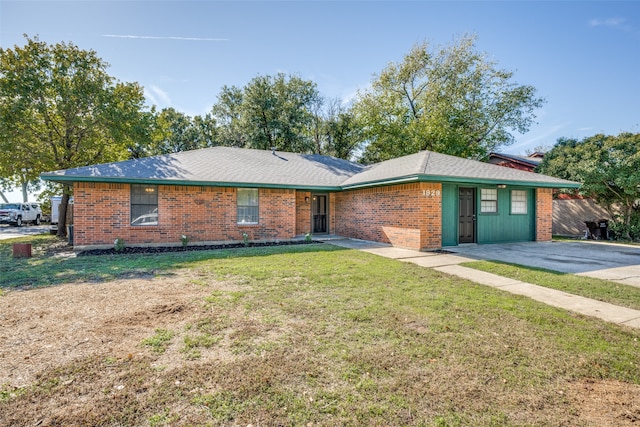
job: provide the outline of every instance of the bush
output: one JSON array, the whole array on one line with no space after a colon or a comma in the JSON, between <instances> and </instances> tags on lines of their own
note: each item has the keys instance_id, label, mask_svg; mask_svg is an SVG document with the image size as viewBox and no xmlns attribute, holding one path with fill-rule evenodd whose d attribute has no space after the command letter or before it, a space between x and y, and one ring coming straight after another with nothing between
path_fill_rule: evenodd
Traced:
<instances>
[{"instance_id":1,"label":"bush","mask_svg":"<svg viewBox=\"0 0 640 427\"><path fill-rule=\"evenodd\" d=\"M629 226L625 224L622 217L617 217L609 223L609 237L614 240L625 240L640 241L640 212L633 212Z\"/></svg>"}]
</instances>

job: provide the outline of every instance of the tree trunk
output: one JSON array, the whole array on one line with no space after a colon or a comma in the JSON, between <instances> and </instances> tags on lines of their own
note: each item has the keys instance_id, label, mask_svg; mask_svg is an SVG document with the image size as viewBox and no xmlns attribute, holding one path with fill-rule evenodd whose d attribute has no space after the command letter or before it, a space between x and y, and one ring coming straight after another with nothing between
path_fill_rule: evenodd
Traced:
<instances>
[{"instance_id":1,"label":"tree trunk","mask_svg":"<svg viewBox=\"0 0 640 427\"><path fill-rule=\"evenodd\" d=\"M57 236L61 238L66 238L67 234L66 227L67 212L69 199L70 187L67 185L63 185L63 193L59 209L58 227Z\"/></svg>"},{"instance_id":2,"label":"tree trunk","mask_svg":"<svg viewBox=\"0 0 640 427\"><path fill-rule=\"evenodd\" d=\"M25 203L29 202L28 201L28 182L22 182L21 186L23 201Z\"/></svg>"},{"instance_id":3,"label":"tree trunk","mask_svg":"<svg viewBox=\"0 0 640 427\"><path fill-rule=\"evenodd\" d=\"M9 203L7 199L2 191L0 191L0 196L5 203Z\"/></svg>"}]
</instances>

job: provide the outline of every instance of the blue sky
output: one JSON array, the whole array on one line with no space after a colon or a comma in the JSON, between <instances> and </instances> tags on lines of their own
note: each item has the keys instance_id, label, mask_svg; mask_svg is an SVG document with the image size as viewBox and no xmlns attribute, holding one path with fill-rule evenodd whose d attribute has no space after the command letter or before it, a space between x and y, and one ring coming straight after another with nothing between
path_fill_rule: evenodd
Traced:
<instances>
[{"instance_id":1,"label":"blue sky","mask_svg":"<svg viewBox=\"0 0 640 427\"><path fill-rule=\"evenodd\" d=\"M640 2L592 1L492 1L195 1L0 1L0 46L6 48L24 44L23 32L50 43L69 40L82 48L95 50L99 56L110 64L109 73L121 81L136 81L144 86L148 101L160 108L171 107L190 115L203 114L210 110L223 85L243 86L256 76L283 72L314 81L322 95L347 99L368 86L374 74L380 72L389 61L400 61L415 43L427 40L437 45L448 44L461 35L473 33L478 36L477 47L504 68L515 71L514 81L535 86L547 102L537 113L537 123L525 135L517 135L517 142L501 151L518 154L539 145L553 145L559 137L581 138L599 133L640 132Z\"/></svg>"}]
</instances>

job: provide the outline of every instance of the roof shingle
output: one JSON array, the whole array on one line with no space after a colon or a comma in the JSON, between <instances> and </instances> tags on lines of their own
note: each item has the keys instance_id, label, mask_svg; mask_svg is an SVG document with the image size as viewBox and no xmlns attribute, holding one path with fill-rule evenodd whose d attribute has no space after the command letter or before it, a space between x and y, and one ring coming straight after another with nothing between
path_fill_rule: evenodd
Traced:
<instances>
[{"instance_id":1,"label":"roof shingle","mask_svg":"<svg viewBox=\"0 0 640 427\"><path fill-rule=\"evenodd\" d=\"M419 181L434 181L485 182L552 187L578 187L577 183L547 176L432 152L425 151L367 166L329 156L290 153L228 147L212 147L203 149L112 163L108 163L45 173L41 175L44 180L64 182L100 181L111 182L148 182L202 185L279 187L337 190L356 187L388 184L398 180Z\"/></svg>"}]
</instances>

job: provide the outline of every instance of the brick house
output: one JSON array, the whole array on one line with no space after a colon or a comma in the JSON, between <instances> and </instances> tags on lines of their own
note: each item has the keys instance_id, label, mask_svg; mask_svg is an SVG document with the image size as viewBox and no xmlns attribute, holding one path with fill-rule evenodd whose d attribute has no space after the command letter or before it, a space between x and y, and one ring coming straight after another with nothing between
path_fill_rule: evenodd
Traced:
<instances>
[{"instance_id":1,"label":"brick house","mask_svg":"<svg viewBox=\"0 0 640 427\"><path fill-rule=\"evenodd\" d=\"M400 247L427 250L467 243L489 243L519 241L551 240L552 210L552 188L578 188L578 183L427 151L367 166L327 156L223 147L204 149L45 173L41 176L44 180L74 185L74 244L77 249L112 247L116 238L124 239L127 245L180 245L180 235L186 235L192 244L242 241L244 234L251 240L287 240L307 234L328 234L387 243Z\"/></svg>"},{"instance_id":2,"label":"brick house","mask_svg":"<svg viewBox=\"0 0 640 427\"><path fill-rule=\"evenodd\" d=\"M535 168L541 163L545 153L539 152L532 153L531 155L523 156L501 153L492 152L489 155L488 163L495 164L500 166L518 169L530 172L534 172Z\"/></svg>"}]
</instances>

